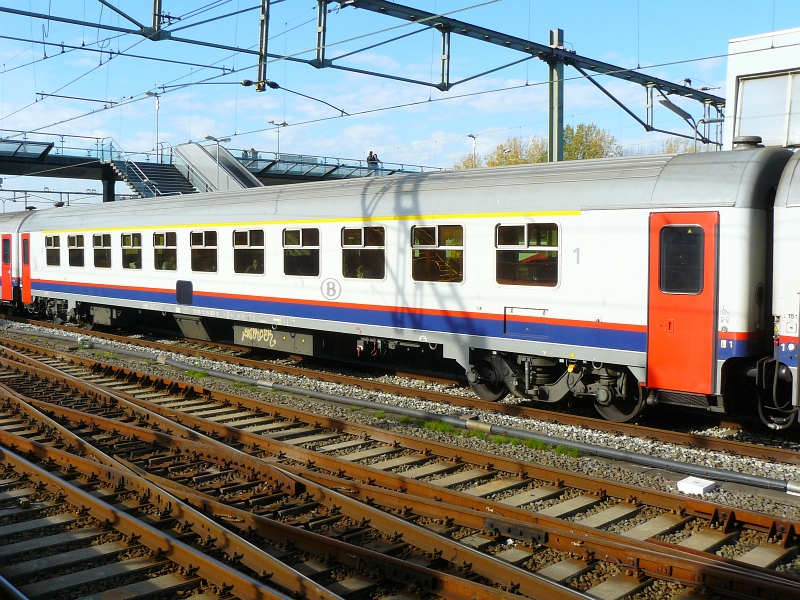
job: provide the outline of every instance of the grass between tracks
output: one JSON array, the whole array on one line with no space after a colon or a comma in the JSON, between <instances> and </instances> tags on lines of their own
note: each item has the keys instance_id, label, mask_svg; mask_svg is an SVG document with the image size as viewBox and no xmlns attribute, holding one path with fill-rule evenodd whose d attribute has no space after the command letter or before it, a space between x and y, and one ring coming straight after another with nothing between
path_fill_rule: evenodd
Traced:
<instances>
[{"instance_id":1,"label":"grass between tracks","mask_svg":"<svg viewBox=\"0 0 800 600\"><path fill-rule=\"evenodd\" d=\"M458 428L448 423L433 420L427 421L406 416L402 416L399 420L400 424L416 426L440 433L484 440L497 444L524 445L532 450L547 451L578 458L582 455L578 449L562 445L553 446L537 440L531 439L523 440L519 438L503 435L495 435L476 430L466 430ZM375 418L383 418L387 411L379 411L375 414Z\"/></svg>"},{"instance_id":2,"label":"grass between tracks","mask_svg":"<svg viewBox=\"0 0 800 600\"><path fill-rule=\"evenodd\" d=\"M188 376L196 378L205 378L209 377L209 373L204 371L191 370L187 370L186 373Z\"/></svg>"}]
</instances>

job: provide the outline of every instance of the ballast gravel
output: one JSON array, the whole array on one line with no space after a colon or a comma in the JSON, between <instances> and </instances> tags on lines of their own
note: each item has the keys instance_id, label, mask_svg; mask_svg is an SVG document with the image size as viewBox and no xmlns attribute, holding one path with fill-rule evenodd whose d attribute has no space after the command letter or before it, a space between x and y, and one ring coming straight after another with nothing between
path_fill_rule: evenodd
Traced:
<instances>
[{"instance_id":1,"label":"ballast gravel","mask_svg":"<svg viewBox=\"0 0 800 600\"><path fill-rule=\"evenodd\" d=\"M539 450L520 443L511 443L499 436L473 437L436 431L392 417L391 407L396 406L452 416L477 415L482 422L524 429L566 440L588 443L687 463L784 480L800 481L800 466L790 465L593 430L586 427L565 425L486 412L400 396L270 371L267 362L264 370L167 352L167 357L191 366L198 371L216 371L384 404L386 413L378 419L372 411L238 385L221 379L191 377L186 372L121 355L101 356L104 361L171 379L197 383L229 393L258 399L351 422L377 427L403 434L471 449L632 485L677 493L675 475L587 456L574 456L560 448ZM800 519L800 507L787 498L787 503L780 502L777 497L726 490L723 485L703 498L723 504L789 519ZM4 335L26 339L37 333L55 334L93 345L143 352L140 346L96 338L87 333L75 333L0 320L0 326L28 332L22 335L7 331ZM697 431L698 435L731 437L731 430L714 428ZM419 387L454 393L457 389L429 382L415 382ZM36 343L56 347L60 342L40 337ZM97 358L97 351L80 349L75 353ZM392 376L393 382L409 387L411 380ZM799 445L778 440L774 444L784 447Z\"/></svg>"}]
</instances>

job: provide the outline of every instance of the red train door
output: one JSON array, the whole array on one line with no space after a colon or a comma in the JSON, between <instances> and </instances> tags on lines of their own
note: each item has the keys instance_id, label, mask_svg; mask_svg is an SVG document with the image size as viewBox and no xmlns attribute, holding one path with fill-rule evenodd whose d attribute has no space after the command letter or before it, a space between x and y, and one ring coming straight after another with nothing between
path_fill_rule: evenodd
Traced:
<instances>
[{"instance_id":1,"label":"red train door","mask_svg":"<svg viewBox=\"0 0 800 600\"><path fill-rule=\"evenodd\" d=\"M650 240L647 387L652 388L706 394L712 393L715 373L717 256L719 214L715 212L690 212L686 213L652 213L650 219Z\"/></svg>"},{"instance_id":2,"label":"red train door","mask_svg":"<svg viewBox=\"0 0 800 600\"><path fill-rule=\"evenodd\" d=\"M21 237L22 242L21 279L22 302L27 303L32 303L30 261L30 233L24 233Z\"/></svg>"},{"instance_id":3,"label":"red train door","mask_svg":"<svg viewBox=\"0 0 800 600\"><path fill-rule=\"evenodd\" d=\"M13 301L12 274L12 236L5 233L2 237L2 274L1 278L2 282L2 301Z\"/></svg>"}]
</instances>

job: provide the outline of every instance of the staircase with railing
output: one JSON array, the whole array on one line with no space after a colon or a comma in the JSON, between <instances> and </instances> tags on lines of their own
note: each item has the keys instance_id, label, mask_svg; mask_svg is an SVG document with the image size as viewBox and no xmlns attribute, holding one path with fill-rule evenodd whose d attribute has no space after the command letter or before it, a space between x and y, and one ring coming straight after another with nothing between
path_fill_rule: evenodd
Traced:
<instances>
[{"instance_id":1,"label":"staircase with railing","mask_svg":"<svg viewBox=\"0 0 800 600\"><path fill-rule=\"evenodd\" d=\"M125 182L132 191L142 198L148 198L161 196L190 194L198 191L176 166L170 162L149 162L149 155L145 155L146 161L134 161L132 156L121 150L118 144L116 144L116 158L113 151L110 152L109 163L120 179ZM158 160L162 157L164 153L160 152L155 155Z\"/></svg>"}]
</instances>

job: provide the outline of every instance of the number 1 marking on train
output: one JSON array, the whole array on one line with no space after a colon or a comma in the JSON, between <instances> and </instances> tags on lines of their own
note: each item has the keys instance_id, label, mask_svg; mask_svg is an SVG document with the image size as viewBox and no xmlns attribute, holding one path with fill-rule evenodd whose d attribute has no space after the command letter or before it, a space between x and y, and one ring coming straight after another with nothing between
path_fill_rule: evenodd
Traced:
<instances>
[{"instance_id":1,"label":"number 1 marking on train","mask_svg":"<svg viewBox=\"0 0 800 600\"><path fill-rule=\"evenodd\" d=\"M573 252L576 256L576 264L580 264L580 248L575 248L573 251Z\"/></svg>"}]
</instances>

